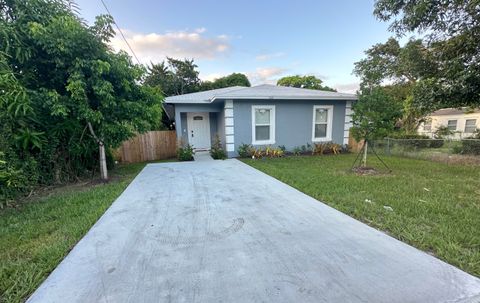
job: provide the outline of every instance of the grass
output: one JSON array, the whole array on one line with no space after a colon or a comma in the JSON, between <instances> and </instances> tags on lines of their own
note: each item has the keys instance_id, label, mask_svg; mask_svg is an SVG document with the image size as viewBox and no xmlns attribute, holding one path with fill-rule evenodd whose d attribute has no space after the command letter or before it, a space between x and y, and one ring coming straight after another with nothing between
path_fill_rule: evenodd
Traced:
<instances>
[{"instance_id":1,"label":"grass","mask_svg":"<svg viewBox=\"0 0 480 303\"><path fill-rule=\"evenodd\" d=\"M59 263L121 193L145 165L144 163L121 166L111 172L112 179L109 183L85 186L68 186L54 190L50 195L37 198L22 204L17 208L6 209L0 212L0 302L23 302L39 285Z\"/></svg>"},{"instance_id":2,"label":"grass","mask_svg":"<svg viewBox=\"0 0 480 303\"><path fill-rule=\"evenodd\" d=\"M349 171L356 155L348 154L338 156L288 157L276 159L259 160L245 159L244 162L349 215L435 256L476 276L480 276L480 173L477 167L456 165L396 157L383 157L394 172L387 174L360 176ZM381 164L370 156L370 165L381 169ZM388 205L394 211L383 208Z\"/></svg>"}]
</instances>

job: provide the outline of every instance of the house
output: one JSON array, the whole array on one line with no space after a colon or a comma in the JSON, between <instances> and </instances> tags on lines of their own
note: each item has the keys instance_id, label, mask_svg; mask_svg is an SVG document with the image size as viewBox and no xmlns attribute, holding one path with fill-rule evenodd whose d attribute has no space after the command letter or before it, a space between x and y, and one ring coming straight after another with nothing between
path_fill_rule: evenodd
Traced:
<instances>
[{"instance_id":1,"label":"house","mask_svg":"<svg viewBox=\"0 0 480 303\"><path fill-rule=\"evenodd\" d=\"M458 109L452 108L446 108L435 111L426 117L426 121L419 126L418 133L432 137L434 136L435 132L438 128L443 126L446 127L453 132L452 139L456 139L468 137L474 133L476 129L480 128L480 109L473 109L462 108Z\"/></svg>"},{"instance_id":2,"label":"house","mask_svg":"<svg viewBox=\"0 0 480 303\"><path fill-rule=\"evenodd\" d=\"M320 142L332 142L344 145L348 143L349 131L351 124L352 102L358 99L356 95L351 94L269 85L261 85L252 87L231 87L168 97L165 102L174 106L176 130L178 139L185 143L189 143L197 150L209 150L214 139L218 135L227 152L229 157L237 156L238 147L242 144L251 144L256 147L271 146L284 146L288 151L302 145Z\"/></svg>"}]
</instances>

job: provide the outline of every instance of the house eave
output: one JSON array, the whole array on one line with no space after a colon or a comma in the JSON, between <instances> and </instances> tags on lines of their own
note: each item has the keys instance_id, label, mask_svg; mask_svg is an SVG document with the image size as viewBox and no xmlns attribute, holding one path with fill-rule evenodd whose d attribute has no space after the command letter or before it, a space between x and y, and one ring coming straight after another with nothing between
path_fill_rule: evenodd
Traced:
<instances>
[{"instance_id":1,"label":"house eave","mask_svg":"<svg viewBox=\"0 0 480 303\"><path fill-rule=\"evenodd\" d=\"M167 101L164 103L175 104L210 104L217 100L327 100L348 101L354 101L358 100L357 96L324 96L320 97L316 96L281 96L257 97L253 96L245 97L229 97L219 96L213 98L209 100L201 100L197 101L193 100L183 101Z\"/></svg>"},{"instance_id":2,"label":"house eave","mask_svg":"<svg viewBox=\"0 0 480 303\"><path fill-rule=\"evenodd\" d=\"M355 96L321 96L323 97L315 96L273 96L263 97L265 96L257 97L253 96L245 97L227 97L219 96L221 97L217 97L213 98L211 102L215 101L216 99L235 100L249 100L253 99L254 100L337 100L341 101L346 100L355 100L359 99Z\"/></svg>"}]
</instances>

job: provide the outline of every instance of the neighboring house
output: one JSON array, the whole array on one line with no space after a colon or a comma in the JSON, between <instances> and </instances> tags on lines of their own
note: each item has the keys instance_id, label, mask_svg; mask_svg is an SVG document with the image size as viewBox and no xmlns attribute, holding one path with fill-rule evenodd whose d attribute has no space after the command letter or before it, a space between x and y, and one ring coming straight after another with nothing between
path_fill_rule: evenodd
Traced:
<instances>
[{"instance_id":1,"label":"neighboring house","mask_svg":"<svg viewBox=\"0 0 480 303\"><path fill-rule=\"evenodd\" d=\"M426 122L421 124L418 130L419 134L423 134L432 137L437 129L442 126L448 127L454 133L451 137L455 139L468 137L472 135L478 127L480 129L480 109L470 110L466 108L457 109L451 108L446 108L435 111L426 117Z\"/></svg>"},{"instance_id":2,"label":"neighboring house","mask_svg":"<svg viewBox=\"0 0 480 303\"><path fill-rule=\"evenodd\" d=\"M174 105L176 129L178 139L190 144L197 150L208 150L217 134L226 149L229 157L237 156L238 147L242 144L251 144L257 147L262 146L284 146L288 150L308 143L325 142L333 142L344 145L348 143L352 102L358 99L355 95L351 94L269 85L261 85L253 87L231 87L189 94L168 97L164 102Z\"/></svg>"}]
</instances>

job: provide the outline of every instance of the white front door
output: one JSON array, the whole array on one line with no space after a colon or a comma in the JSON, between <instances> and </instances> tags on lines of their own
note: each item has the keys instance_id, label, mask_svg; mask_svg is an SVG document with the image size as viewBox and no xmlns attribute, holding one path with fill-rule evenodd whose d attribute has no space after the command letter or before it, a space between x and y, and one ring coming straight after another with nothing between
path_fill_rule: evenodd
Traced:
<instances>
[{"instance_id":1,"label":"white front door","mask_svg":"<svg viewBox=\"0 0 480 303\"><path fill-rule=\"evenodd\" d=\"M206 150L210 149L211 145L210 128L209 117L209 113L187 113L188 132L188 136L189 144L192 145L195 150Z\"/></svg>"}]
</instances>

